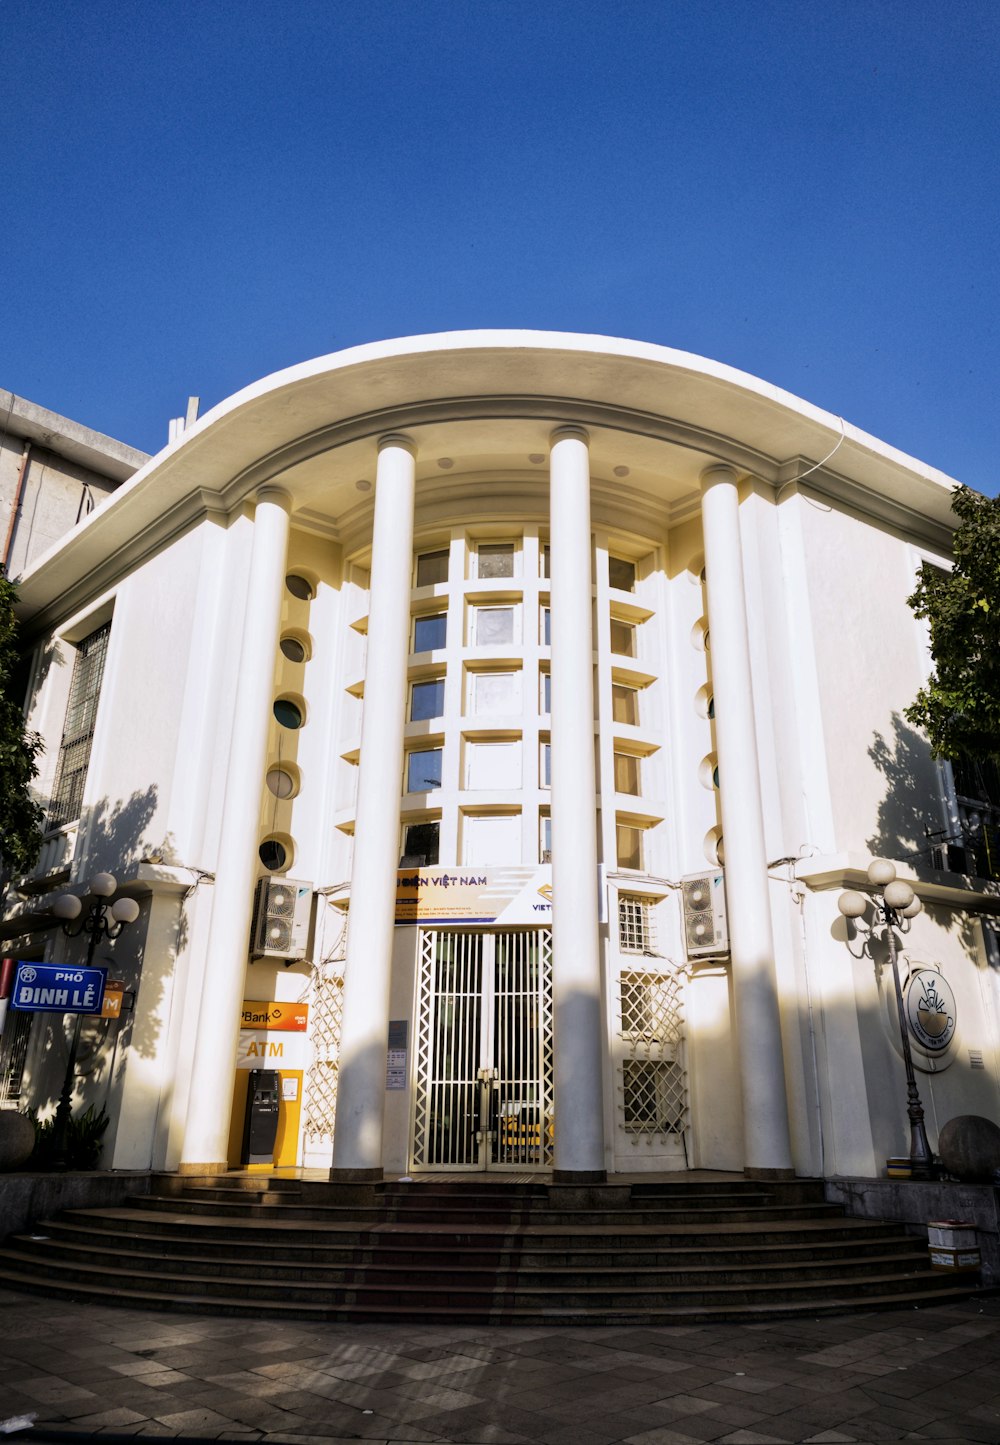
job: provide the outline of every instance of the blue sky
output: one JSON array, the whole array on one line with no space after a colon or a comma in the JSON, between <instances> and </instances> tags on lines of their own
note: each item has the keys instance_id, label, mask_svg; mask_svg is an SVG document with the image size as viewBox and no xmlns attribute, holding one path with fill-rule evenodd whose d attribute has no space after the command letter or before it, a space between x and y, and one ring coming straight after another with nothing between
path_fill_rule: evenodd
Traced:
<instances>
[{"instance_id":1,"label":"blue sky","mask_svg":"<svg viewBox=\"0 0 1000 1445\"><path fill-rule=\"evenodd\" d=\"M190 392L206 407L270 370L369 339L464 327L524 326L632 336L712 356L784 387L987 492L1000 487L1000 339L997 322L1000 287L1000 4L995 0L592 0L199 0L5 0L0 17L9 67L2 106L4 300L0 325L0 385L149 451L158 449Z\"/></svg>"}]
</instances>

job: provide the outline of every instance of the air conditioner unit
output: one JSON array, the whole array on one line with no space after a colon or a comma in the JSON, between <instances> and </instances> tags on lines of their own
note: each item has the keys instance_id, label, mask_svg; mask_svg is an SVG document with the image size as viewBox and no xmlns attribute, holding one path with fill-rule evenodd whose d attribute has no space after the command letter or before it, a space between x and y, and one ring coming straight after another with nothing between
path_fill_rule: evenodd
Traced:
<instances>
[{"instance_id":1,"label":"air conditioner unit","mask_svg":"<svg viewBox=\"0 0 1000 1445\"><path fill-rule=\"evenodd\" d=\"M254 901L250 951L253 958L267 957L294 960L305 958L307 952L313 890L310 884L280 877L264 876L257 881Z\"/></svg>"},{"instance_id":2,"label":"air conditioner unit","mask_svg":"<svg viewBox=\"0 0 1000 1445\"><path fill-rule=\"evenodd\" d=\"M683 877L681 884L685 949L688 960L723 955L730 951L723 870L714 870L709 872Z\"/></svg>"}]
</instances>

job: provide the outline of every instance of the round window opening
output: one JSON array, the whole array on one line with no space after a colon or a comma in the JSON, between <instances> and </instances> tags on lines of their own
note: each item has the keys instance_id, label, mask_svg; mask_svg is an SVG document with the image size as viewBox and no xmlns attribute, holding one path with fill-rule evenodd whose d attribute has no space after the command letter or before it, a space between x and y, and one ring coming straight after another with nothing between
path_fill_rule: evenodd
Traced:
<instances>
[{"instance_id":1,"label":"round window opening","mask_svg":"<svg viewBox=\"0 0 1000 1445\"><path fill-rule=\"evenodd\" d=\"M258 851L260 860L264 867L271 872L279 871L287 864L288 854L284 845L276 839L267 839L260 846Z\"/></svg>"},{"instance_id":2,"label":"round window opening","mask_svg":"<svg viewBox=\"0 0 1000 1445\"><path fill-rule=\"evenodd\" d=\"M296 636L285 636L280 641L280 651L286 659L294 663L301 663L306 660L307 654L305 644Z\"/></svg>"},{"instance_id":3,"label":"round window opening","mask_svg":"<svg viewBox=\"0 0 1000 1445\"><path fill-rule=\"evenodd\" d=\"M298 574L287 574L285 581L286 587L293 597L307 601L312 599L314 595L314 589L308 579Z\"/></svg>"},{"instance_id":4,"label":"round window opening","mask_svg":"<svg viewBox=\"0 0 1000 1445\"><path fill-rule=\"evenodd\" d=\"M289 729L297 729L302 726L303 718L301 709L293 700L285 698L279 698L274 702L273 709L274 716L280 725Z\"/></svg>"},{"instance_id":5,"label":"round window opening","mask_svg":"<svg viewBox=\"0 0 1000 1445\"><path fill-rule=\"evenodd\" d=\"M266 775L266 784L271 793L278 799L287 799L293 797L296 791L296 781L292 773L284 768L276 766L269 769Z\"/></svg>"}]
</instances>

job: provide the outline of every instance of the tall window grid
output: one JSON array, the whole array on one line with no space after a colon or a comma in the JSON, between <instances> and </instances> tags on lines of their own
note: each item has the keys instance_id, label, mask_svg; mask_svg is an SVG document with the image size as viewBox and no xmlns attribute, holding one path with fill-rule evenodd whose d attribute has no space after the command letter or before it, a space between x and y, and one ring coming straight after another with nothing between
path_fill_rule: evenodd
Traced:
<instances>
[{"instance_id":1,"label":"tall window grid","mask_svg":"<svg viewBox=\"0 0 1000 1445\"><path fill-rule=\"evenodd\" d=\"M619 894L619 947L622 952L643 953L655 951L654 905L651 899L628 894Z\"/></svg>"},{"instance_id":2,"label":"tall window grid","mask_svg":"<svg viewBox=\"0 0 1000 1445\"><path fill-rule=\"evenodd\" d=\"M48 821L49 827L60 827L80 817L84 787L91 754L97 711L110 632L109 622L84 639L77 647L68 703Z\"/></svg>"}]
</instances>

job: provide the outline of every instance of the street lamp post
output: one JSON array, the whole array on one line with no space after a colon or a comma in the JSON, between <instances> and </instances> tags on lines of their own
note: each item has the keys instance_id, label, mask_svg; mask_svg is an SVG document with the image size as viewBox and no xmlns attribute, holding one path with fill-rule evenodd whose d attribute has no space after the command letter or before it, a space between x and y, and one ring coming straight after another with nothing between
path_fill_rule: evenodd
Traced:
<instances>
[{"instance_id":1,"label":"street lamp post","mask_svg":"<svg viewBox=\"0 0 1000 1445\"><path fill-rule=\"evenodd\" d=\"M112 941L120 935L125 925L135 922L139 913L139 906L134 899L123 897L109 903L117 888L117 882L113 875L103 872L95 875L89 885L91 901L85 912L81 898L74 894L61 894L54 901L52 911L60 921L64 934L70 939L87 934L87 966L91 968L98 943L102 940ZM61 1092L54 1120L53 1143L53 1166L58 1169L68 1168L68 1134L82 1014L78 1012L75 1016L71 1045Z\"/></svg>"},{"instance_id":2,"label":"street lamp post","mask_svg":"<svg viewBox=\"0 0 1000 1445\"><path fill-rule=\"evenodd\" d=\"M922 903L908 883L897 879L894 865L887 859L874 859L868 868L867 875L873 891L871 897L859 891L847 890L838 899L839 912L847 919L857 921L866 913L870 900L874 904L884 926L892 970L902 1049L907 1081L907 1110L910 1122L910 1154L911 1176L915 1179L930 1179L934 1177L934 1166L924 1121L924 1114L915 1077L905 1008L900 981L894 929L900 926L902 920L910 920L921 911Z\"/></svg>"}]
</instances>

